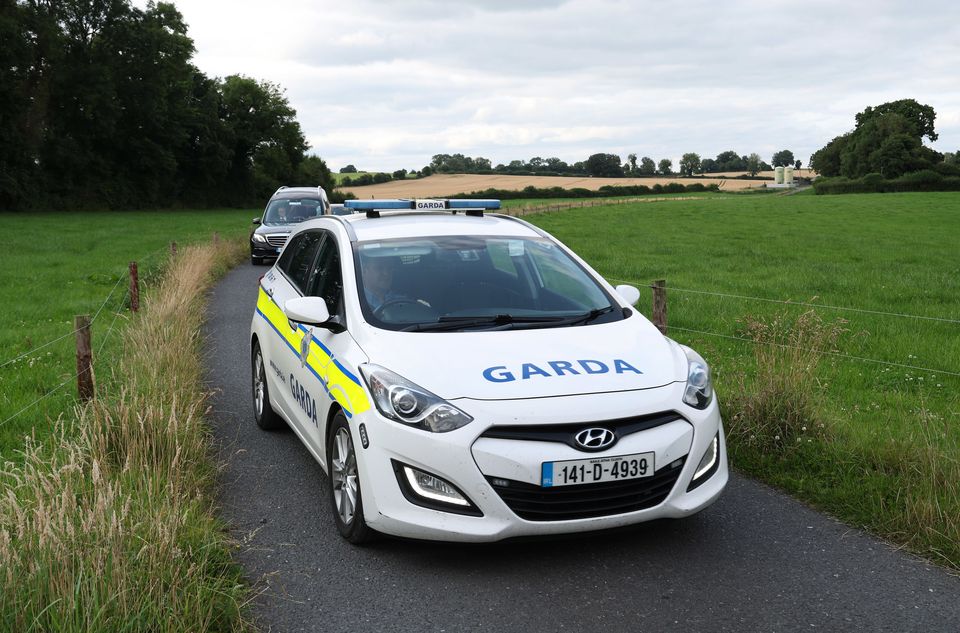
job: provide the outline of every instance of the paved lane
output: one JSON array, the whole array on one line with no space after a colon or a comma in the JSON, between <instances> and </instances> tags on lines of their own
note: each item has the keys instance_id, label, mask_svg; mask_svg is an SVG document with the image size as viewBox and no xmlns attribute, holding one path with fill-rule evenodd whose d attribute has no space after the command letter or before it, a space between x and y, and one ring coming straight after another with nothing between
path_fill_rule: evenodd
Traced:
<instances>
[{"instance_id":1,"label":"paved lane","mask_svg":"<svg viewBox=\"0 0 960 633\"><path fill-rule=\"evenodd\" d=\"M291 432L263 433L253 422L250 399L248 334L259 276L267 269L245 265L231 272L213 291L207 333L208 383L220 391L213 401L212 421L226 467L222 475L221 509L242 545L238 555L253 582L263 590L254 609L264 631L665 631L915 631L957 633L960 629L960 579L818 513L760 484L734 475L724 496L704 513L683 521L660 521L613 533L495 545L451 545L383 539L363 549L350 546L337 535L323 492L323 472Z\"/></svg>"}]
</instances>

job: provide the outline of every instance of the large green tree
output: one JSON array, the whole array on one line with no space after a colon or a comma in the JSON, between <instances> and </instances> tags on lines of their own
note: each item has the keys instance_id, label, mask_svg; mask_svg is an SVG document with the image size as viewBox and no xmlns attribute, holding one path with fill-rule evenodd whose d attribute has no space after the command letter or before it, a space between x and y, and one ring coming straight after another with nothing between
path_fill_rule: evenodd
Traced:
<instances>
[{"instance_id":1,"label":"large green tree","mask_svg":"<svg viewBox=\"0 0 960 633\"><path fill-rule=\"evenodd\" d=\"M685 153L681 158L679 165L680 174L687 176L691 176L700 171L701 165L700 156L695 153Z\"/></svg>"},{"instance_id":2,"label":"large green tree","mask_svg":"<svg viewBox=\"0 0 960 633\"><path fill-rule=\"evenodd\" d=\"M223 118L233 140L230 183L245 199L251 195L261 198L269 195L280 184L296 184L297 169L308 147L296 117L296 112L289 104L278 86L269 82L261 82L245 76L233 75L223 80L222 97Z\"/></svg>"},{"instance_id":3,"label":"large green tree","mask_svg":"<svg viewBox=\"0 0 960 633\"><path fill-rule=\"evenodd\" d=\"M645 156L641 158L640 163L639 171L641 175L649 176L656 174L656 165L653 159Z\"/></svg>"},{"instance_id":4,"label":"large green tree","mask_svg":"<svg viewBox=\"0 0 960 633\"><path fill-rule=\"evenodd\" d=\"M585 166L587 173L593 176L606 177L616 177L623 176L623 171L620 157L614 154L600 153L590 155L585 162Z\"/></svg>"},{"instance_id":5,"label":"large green tree","mask_svg":"<svg viewBox=\"0 0 960 633\"><path fill-rule=\"evenodd\" d=\"M867 108L855 116L856 126L851 132L835 138L811 156L809 166L823 176L845 176L851 178L859 178L871 173L878 173L887 178L893 178L911 172L928 168L943 159L938 153L922 144L924 136L934 141L937 137L934 126L936 114L931 106L920 104L910 98Z\"/></svg>"},{"instance_id":6,"label":"large green tree","mask_svg":"<svg viewBox=\"0 0 960 633\"><path fill-rule=\"evenodd\" d=\"M931 141L935 141L939 138L935 130L936 113L932 106L918 103L915 99L903 99L885 103L875 107L868 107L863 111L855 116L856 127L859 128L870 121L888 114L898 114L907 122L911 135L919 138L926 137Z\"/></svg>"},{"instance_id":7,"label":"large green tree","mask_svg":"<svg viewBox=\"0 0 960 633\"><path fill-rule=\"evenodd\" d=\"M38 70L33 65L38 53L35 45L31 47L31 39L35 37L29 25L27 10L13 0L0 0L0 208L9 208L24 195L35 175L35 165L31 159L34 154L30 137L29 122L33 114L30 97L30 84L37 81Z\"/></svg>"},{"instance_id":8,"label":"large green tree","mask_svg":"<svg viewBox=\"0 0 960 633\"><path fill-rule=\"evenodd\" d=\"M784 149L775 153L772 158L772 163L773 167L778 167L782 166L784 167L793 165L795 160L793 152L790 150Z\"/></svg>"}]
</instances>

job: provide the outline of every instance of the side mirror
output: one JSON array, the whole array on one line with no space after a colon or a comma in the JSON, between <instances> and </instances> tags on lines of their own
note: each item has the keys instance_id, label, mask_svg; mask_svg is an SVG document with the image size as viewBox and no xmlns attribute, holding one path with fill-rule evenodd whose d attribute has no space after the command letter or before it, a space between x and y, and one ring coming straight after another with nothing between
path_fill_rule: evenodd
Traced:
<instances>
[{"instance_id":1,"label":"side mirror","mask_svg":"<svg viewBox=\"0 0 960 633\"><path fill-rule=\"evenodd\" d=\"M290 321L310 326L316 326L323 327L331 318L325 301L319 297L301 297L289 300L285 303L284 310L285 314Z\"/></svg>"},{"instance_id":2,"label":"side mirror","mask_svg":"<svg viewBox=\"0 0 960 633\"><path fill-rule=\"evenodd\" d=\"M285 303L284 312L290 322L299 323L308 326L314 326L329 330L335 334L347 330L339 315L330 315L325 300L319 297L301 297L289 300Z\"/></svg>"},{"instance_id":3,"label":"side mirror","mask_svg":"<svg viewBox=\"0 0 960 633\"><path fill-rule=\"evenodd\" d=\"M625 285L617 285L615 288L616 292L631 306L635 305L640 300L640 292L635 286Z\"/></svg>"},{"instance_id":4,"label":"side mirror","mask_svg":"<svg viewBox=\"0 0 960 633\"><path fill-rule=\"evenodd\" d=\"M261 218L257 217L255 218L253 218L252 223L255 225L260 225L261 223Z\"/></svg>"}]
</instances>

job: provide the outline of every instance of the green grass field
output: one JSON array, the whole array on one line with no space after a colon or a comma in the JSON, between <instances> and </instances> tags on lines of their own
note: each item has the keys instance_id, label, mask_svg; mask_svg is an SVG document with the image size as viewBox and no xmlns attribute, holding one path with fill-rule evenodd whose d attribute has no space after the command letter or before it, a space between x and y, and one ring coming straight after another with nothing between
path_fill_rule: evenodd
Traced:
<instances>
[{"instance_id":1,"label":"green grass field","mask_svg":"<svg viewBox=\"0 0 960 633\"><path fill-rule=\"evenodd\" d=\"M34 433L41 439L51 429L50 419L71 408L76 397L74 315L83 314L94 315L103 307L93 326L93 347L95 354L95 372L108 372L112 349L111 340L96 359L118 308L123 304L128 285L127 268L130 261L138 260L142 282L149 283L167 255L171 240L181 245L210 238L215 231L226 239L248 233L255 211L219 210L215 211L182 211L4 214L3 219L16 245L4 254L0 278L0 366L0 460L10 458L22 447L24 436ZM9 421L10 417L63 382L67 382L61 389ZM66 338L39 350L31 351L60 337ZM123 321L122 312L114 327Z\"/></svg>"},{"instance_id":2,"label":"green grass field","mask_svg":"<svg viewBox=\"0 0 960 633\"><path fill-rule=\"evenodd\" d=\"M754 366L754 344L729 337L744 337L745 318L795 318L810 307L784 305L773 301L795 301L858 309L871 312L816 308L824 320L845 319L836 353L890 364L827 355L816 370L817 419L831 431L826 439L803 437L796 447L777 455L734 444L729 448L736 466L785 488L843 518L908 545L929 556L960 568L960 482L953 476L960 471L960 253L960 195L952 193L831 196L713 196L708 199L566 211L527 217L568 244L612 283L629 282L642 287L659 278L667 279L669 335L701 352L711 362L721 403L735 403L743 376L748 390ZM650 291L643 287L640 307L650 315ZM925 537L913 535L909 524L927 524ZM725 420L738 413L725 405Z\"/></svg>"}]
</instances>

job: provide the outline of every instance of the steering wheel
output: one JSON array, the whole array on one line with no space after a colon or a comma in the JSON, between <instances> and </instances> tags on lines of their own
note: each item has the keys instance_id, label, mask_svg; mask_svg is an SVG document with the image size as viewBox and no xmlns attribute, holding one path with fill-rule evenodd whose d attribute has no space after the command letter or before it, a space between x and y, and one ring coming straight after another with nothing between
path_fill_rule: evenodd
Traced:
<instances>
[{"instance_id":1,"label":"steering wheel","mask_svg":"<svg viewBox=\"0 0 960 633\"><path fill-rule=\"evenodd\" d=\"M388 309L400 305L414 305L424 307L423 304L418 301L410 299L404 299L394 299L386 301L373 311L373 316L380 320L383 320L383 313Z\"/></svg>"}]
</instances>

